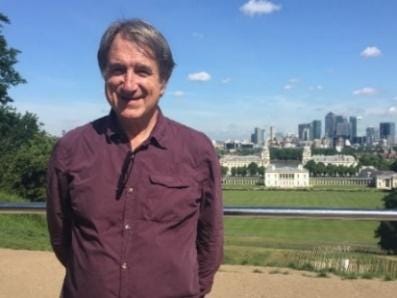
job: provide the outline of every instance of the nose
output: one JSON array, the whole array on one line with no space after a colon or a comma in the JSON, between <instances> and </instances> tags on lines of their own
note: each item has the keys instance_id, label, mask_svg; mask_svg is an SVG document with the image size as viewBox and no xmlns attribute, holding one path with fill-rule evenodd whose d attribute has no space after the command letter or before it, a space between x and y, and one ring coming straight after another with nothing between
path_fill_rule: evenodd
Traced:
<instances>
[{"instance_id":1,"label":"nose","mask_svg":"<svg viewBox=\"0 0 397 298\"><path fill-rule=\"evenodd\" d=\"M123 92L129 93L133 93L138 90L138 83L137 76L131 71L127 71L124 76L122 87Z\"/></svg>"}]
</instances>

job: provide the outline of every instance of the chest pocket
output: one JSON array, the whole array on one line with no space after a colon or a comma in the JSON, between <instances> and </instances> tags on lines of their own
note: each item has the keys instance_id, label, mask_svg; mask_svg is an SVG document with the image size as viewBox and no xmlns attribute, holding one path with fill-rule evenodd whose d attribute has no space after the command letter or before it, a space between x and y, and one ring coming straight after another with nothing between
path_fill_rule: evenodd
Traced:
<instances>
[{"instance_id":1,"label":"chest pocket","mask_svg":"<svg viewBox=\"0 0 397 298\"><path fill-rule=\"evenodd\" d=\"M190 178L182 177L159 175L152 175L149 177L150 183L150 189L148 198L149 200L149 216L151 220L160 222L169 221L180 221L192 215L197 212L200 204L201 196L201 192L197 182Z\"/></svg>"}]
</instances>

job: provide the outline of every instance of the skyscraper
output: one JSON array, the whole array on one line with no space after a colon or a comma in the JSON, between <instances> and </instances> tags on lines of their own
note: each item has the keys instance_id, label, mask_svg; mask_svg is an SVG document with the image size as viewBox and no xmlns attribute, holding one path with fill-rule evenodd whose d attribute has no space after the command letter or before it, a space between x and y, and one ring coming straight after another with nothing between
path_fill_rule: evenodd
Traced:
<instances>
[{"instance_id":1,"label":"skyscraper","mask_svg":"<svg viewBox=\"0 0 397 298\"><path fill-rule=\"evenodd\" d=\"M260 128L256 127L254 128L254 132L251 136L251 139L252 143L259 145L263 145L265 142L265 129Z\"/></svg>"},{"instance_id":2,"label":"skyscraper","mask_svg":"<svg viewBox=\"0 0 397 298\"><path fill-rule=\"evenodd\" d=\"M393 122L381 122L379 128L380 139L384 139L387 140L387 144L390 145L394 145L395 143L395 123Z\"/></svg>"},{"instance_id":3,"label":"skyscraper","mask_svg":"<svg viewBox=\"0 0 397 298\"><path fill-rule=\"evenodd\" d=\"M379 135L379 134L376 128L374 127L367 127L366 130L366 141L368 145L372 145L376 142L378 141Z\"/></svg>"},{"instance_id":4,"label":"skyscraper","mask_svg":"<svg viewBox=\"0 0 397 298\"><path fill-rule=\"evenodd\" d=\"M311 138L314 139L321 139L322 129L321 124L321 120L313 120L311 123Z\"/></svg>"},{"instance_id":5,"label":"skyscraper","mask_svg":"<svg viewBox=\"0 0 397 298\"><path fill-rule=\"evenodd\" d=\"M325 137L330 138L334 138L335 130L336 126L335 121L335 114L331 112L329 112L325 117Z\"/></svg>"},{"instance_id":6,"label":"skyscraper","mask_svg":"<svg viewBox=\"0 0 397 298\"><path fill-rule=\"evenodd\" d=\"M357 117L353 116L352 115L349 119L350 127L350 139L353 143L357 137Z\"/></svg>"},{"instance_id":7,"label":"skyscraper","mask_svg":"<svg viewBox=\"0 0 397 298\"><path fill-rule=\"evenodd\" d=\"M337 137L341 137L345 139L349 139L350 133L350 125L346 117L339 115L338 114L335 118L335 129L334 136Z\"/></svg>"},{"instance_id":8,"label":"skyscraper","mask_svg":"<svg viewBox=\"0 0 397 298\"><path fill-rule=\"evenodd\" d=\"M312 139L311 132L311 124L309 123L305 123L303 124L299 124L298 127L298 136L300 140L307 141Z\"/></svg>"}]
</instances>

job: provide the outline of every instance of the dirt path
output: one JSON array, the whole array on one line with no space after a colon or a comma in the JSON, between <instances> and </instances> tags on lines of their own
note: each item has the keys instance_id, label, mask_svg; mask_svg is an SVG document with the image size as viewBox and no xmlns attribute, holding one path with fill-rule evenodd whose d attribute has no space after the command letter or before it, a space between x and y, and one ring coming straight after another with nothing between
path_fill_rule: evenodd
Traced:
<instances>
[{"instance_id":1,"label":"dirt path","mask_svg":"<svg viewBox=\"0 0 397 298\"><path fill-rule=\"evenodd\" d=\"M217 275L213 290L209 298L245 298L257 298L261 297L278 298L290 297L297 298L309 298L313 297L324 298L359 298L371 298L375 297L390 298L397 297L397 281L387 282L376 280L342 280L337 277L319 278L310 273L283 269L245 266L232 266L224 265ZM0 249L0 298L53 298L58 296L64 272L52 253L46 252Z\"/></svg>"}]
</instances>

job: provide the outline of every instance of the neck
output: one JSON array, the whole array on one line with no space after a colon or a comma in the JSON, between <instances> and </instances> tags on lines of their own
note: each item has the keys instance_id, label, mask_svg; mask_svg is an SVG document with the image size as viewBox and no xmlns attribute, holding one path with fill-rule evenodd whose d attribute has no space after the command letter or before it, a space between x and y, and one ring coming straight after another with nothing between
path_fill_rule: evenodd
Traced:
<instances>
[{"instance_id":1,"label":"neck","mask_svg":"<svg viewBox=\"0 0 397 298\"><path fill-rule=\"evenodd\" d=\"M135 150L149 137L157 122L159 112L157 108L153 112L140 119L135 120L127 119L120 119L120 123L126 135L129 140L130 144L132 150Z\"/></svg>"}]
</instances>

